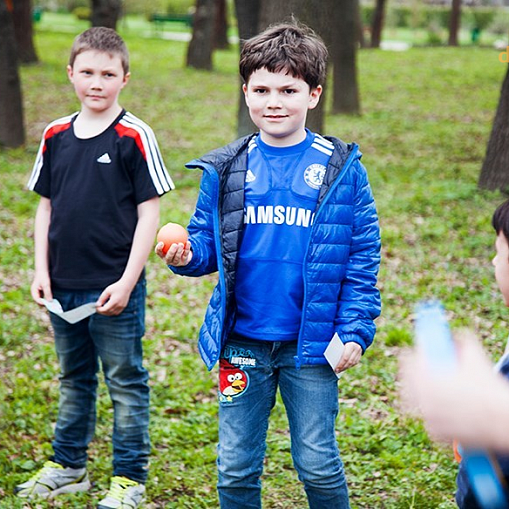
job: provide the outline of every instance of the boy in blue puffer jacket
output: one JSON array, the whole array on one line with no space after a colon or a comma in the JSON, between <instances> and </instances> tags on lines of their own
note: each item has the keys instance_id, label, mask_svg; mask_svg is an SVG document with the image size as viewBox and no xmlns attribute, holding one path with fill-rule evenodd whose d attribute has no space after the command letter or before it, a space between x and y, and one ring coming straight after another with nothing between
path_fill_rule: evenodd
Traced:
<instances>
[{"instance_id":1,"label":"boy in blue puffer jacket","mask_svg":"<svg viewBox=\"0 0 509 509\"><path fill-rule=\"evenodd\" d=\"M241 139L188 164L203 171L198 203L188 228L190 237L186 244L173 244L164 256L160 242L155 251L177 275L198 276L218 271L219 275L200 333L199 350L209 370L219 361L219 410L218 489L221 508L261 508L261 482L268 420L279 387L289 420L294 464L303 483L311 508L343 509L349 507L347 484L335 437L335 421L338 411L338 379L336 374L356 365L375 335L374 319L380 314L380 297L376 285L380 256L380 238L376 208L357 145L313 133L305 128L307 112L318 104L326 72L327 48L309 28L292 23L273 26L244 44L239 63L246 103L259 133ZM336 332L346 347L334 370L328 365L323 352Z\"/></svg>"}]
</instances>

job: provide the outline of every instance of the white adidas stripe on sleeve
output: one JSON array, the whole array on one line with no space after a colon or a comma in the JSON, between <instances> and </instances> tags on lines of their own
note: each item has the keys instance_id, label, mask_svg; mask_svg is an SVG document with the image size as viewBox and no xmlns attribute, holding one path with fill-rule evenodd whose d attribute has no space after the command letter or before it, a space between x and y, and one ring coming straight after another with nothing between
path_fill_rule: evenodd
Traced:
<instances>
[{"instance_id":1,"label":"white adidas stripe on sleeve","mask_svg":"<svg viewBox=\"0 0 509 509\"><path fill-rule=\"evenodd\" d=\"M133 129L137 131L140 136L146 155L149 173L159 195L161 195L175 188L175 186L163 162L156 138L151 128L145 123L130 113L127 112L120 121L120 124Z\"/></svg>"},{"instance_id":2,"label":"white adidas stripe on sleeve","mask_svg":"<svg viewBox=\"0 0 509 509\"><path fill-rule=\"evenodd\" d=\"M46 139L46 133L52 128L58 125L68 124L76 114L75 112L74 114L63 117L54 121L47 125L43 132L42 138L39 147L31 175L28 182L27 186L29 190L34 190L35 187L40 175L43 164L43 150L45 145Z\"/></svg>"}]
</instances>

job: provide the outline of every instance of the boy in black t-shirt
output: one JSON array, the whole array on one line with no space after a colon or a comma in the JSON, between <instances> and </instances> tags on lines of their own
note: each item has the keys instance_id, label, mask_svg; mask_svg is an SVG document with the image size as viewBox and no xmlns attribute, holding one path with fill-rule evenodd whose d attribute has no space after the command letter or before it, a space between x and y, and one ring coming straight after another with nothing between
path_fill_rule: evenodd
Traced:
<instances>
[{"instance_id":1,"label":"boy in black t-shirt","mask_svg":"<svg viewBox=\"0 0 509 509\"><path fill-rule=\"evenodd\" d=\"M113 448L113 474L109 493L99 504L99 508L139 507L144 497L150 444L148 432L149 408L148 374L142 364L142 337L144 333L145 289L144 266L153 243L159 219L159 197L174 187L166 170L153 133L149 126L121 108L118 102L119 93L129 80L128 52L124 42L114 30L96 26L75 38L67 71L81 104L81 110L75 114L55 121L46 127L28 187L41 196L35 219L35 273L31 291L34 300L41 306L56 298L65 311L91 302L96 304L96 313L71 325L58 314L50 313L60 365L60 406L53 444L54 456L33 476L15 489L20 497L52 497L59 494L86 491L90 486L86 466L88 446L95 428L97 375L100 359L114 409Z\"/></svg>"}]
</instances>

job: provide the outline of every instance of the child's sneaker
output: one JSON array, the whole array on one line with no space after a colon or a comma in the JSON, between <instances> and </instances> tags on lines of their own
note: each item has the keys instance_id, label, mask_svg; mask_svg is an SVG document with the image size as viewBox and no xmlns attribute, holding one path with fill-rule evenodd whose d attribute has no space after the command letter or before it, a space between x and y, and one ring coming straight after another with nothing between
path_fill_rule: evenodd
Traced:
<instances>
[{"instance_id":1,"label":"child's sneaker","mask_svg":"<svg viewBox=\"0 0 509 509\"><path fill-rule=\"evenodd\" d=\"M24 498L31 498L35 497L52 498L60 494L69 493L75 493L89 490L91 485L87 473L86 468L77 469L66 467L52 461L47 461L41 469L27 481L16 486L14 491L17 496Z\"/></svg>"},{"instance_id":2,"label":"child's sneaker","mask_svg":"<svg viewBox=\"0 0 509 509\"><path fill-rule=\"evenodd\" d=\"M99 502L97 509L134 509L139 508L144 500L144 496L146 488L143 484L137 482L121 476L116 476L111 479L110 489L105 498Z\"/></svg>"}]
</instances>

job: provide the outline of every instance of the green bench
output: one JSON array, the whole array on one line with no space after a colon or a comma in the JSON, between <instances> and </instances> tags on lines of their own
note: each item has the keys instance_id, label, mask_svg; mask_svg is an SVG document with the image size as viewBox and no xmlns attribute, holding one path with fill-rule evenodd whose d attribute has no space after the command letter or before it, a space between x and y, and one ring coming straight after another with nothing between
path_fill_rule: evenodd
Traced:
<instances>
[{"instance_id":1,"label":"green bench","mask_svg":"<svg viewBox=\"0 0 509 509\"><path fill-rule=\"evenodd\" d=\"M34 7L32 11L32 17L34 22L40 22L42 17L43 9L40 7Z\"/></svg>"},{"instance_id":2,"label":"green bench","mask_svg":"<svg viewBox=\"0 0 509 509\"><path fill-rule=\"evenodd\" d=\"M168 22L176 22L183 23L192 28L193 18L192 14L181 14L183 15L153 13L149 17L149 21L154 23L154 26L159 27L163 25Z\"/></svg>"}]
</instances>

